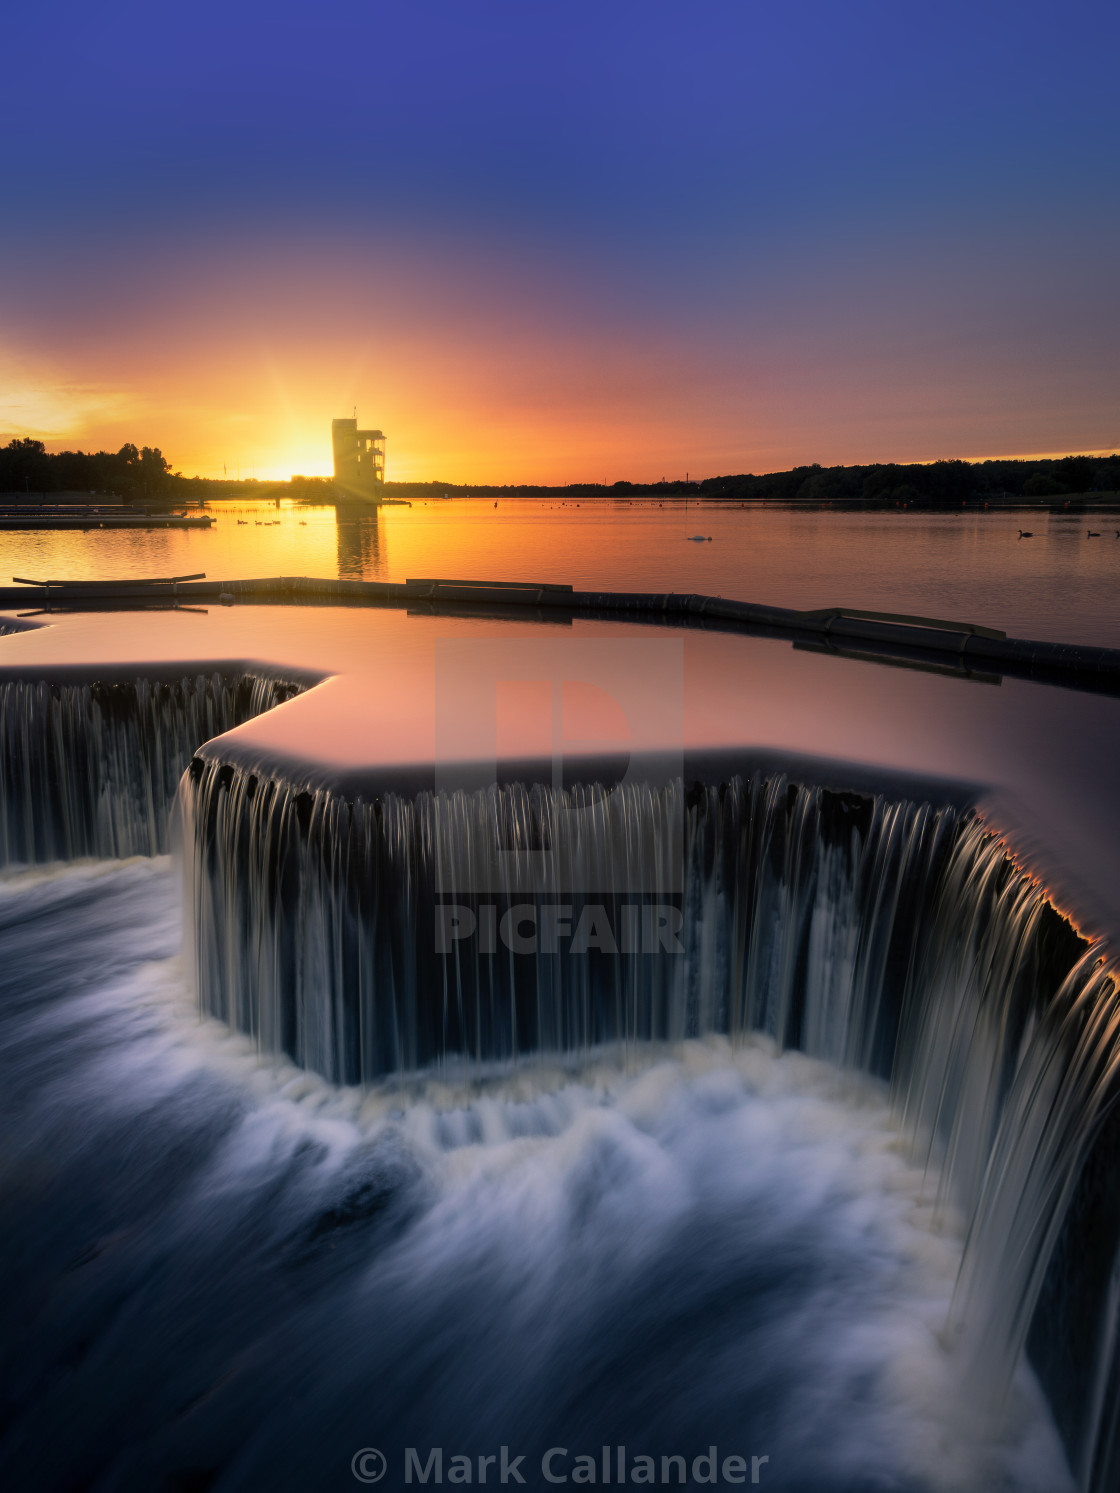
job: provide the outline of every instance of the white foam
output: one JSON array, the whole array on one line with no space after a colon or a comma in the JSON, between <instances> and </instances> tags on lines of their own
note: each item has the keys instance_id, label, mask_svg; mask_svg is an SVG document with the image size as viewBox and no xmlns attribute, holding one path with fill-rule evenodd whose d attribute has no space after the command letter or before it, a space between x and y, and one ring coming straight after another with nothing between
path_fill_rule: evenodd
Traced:
<instances>
[{"instance_id":1,"label":"white foam","mask_svg":"<svg viewBox=\"0 0 1120 1493\"><path fill-rule=\"evenodd\" d=\"M262 1061L250 1039L198 1015L179 957L138 960L126 974L76 995L55 1021L97 1018L117 1039L89 1061L82 1082L105 1103L140 1110L193 1076L207 1074L238 1099L241 1117L189 1194L190 1207L215 1217L267 1182L278 1161L310 1143L317 1148L318 1186L357 1154L391 1139L428 1181L431 1204L409 1234L407 1251L378 1266L412 1292L500 1259L505 1309L530 1337L566 1314L587 1313L610 1296L610 1281L639 1278L694 1226L702 1249L707 1218L721 1219L720 1248L734 1238L744 1260L773 1258L801 1239L858 1276L853 1300L817 1298L811 1309L825 1312L802 1400L837 1418L832 1467L867 1472L889 1468L946 1493L1005 1486L1051 1493L1069 1484L1064 1461L1037 1386L1025 1367L1017 1374L1002 1427L980 1417L959 1389L959 1365L942 1335L961 1253L960 1221L933 1211L931 1179L910 1158L882 1085L753 1037L734 1046L722 1036L674 1045L604 1049L573 1061L534 1060L477 1077L450 1069L362 1090L335 1086L286 1062ZM175 898L166 861L34 872L0 886L7 914L95 882L133 894L138 918L174 919ZM861 1376L875 1388L848 1421L836 1412ZM790 1302L789 1340L816 1331Z\"/></svg>"}]
</instances>

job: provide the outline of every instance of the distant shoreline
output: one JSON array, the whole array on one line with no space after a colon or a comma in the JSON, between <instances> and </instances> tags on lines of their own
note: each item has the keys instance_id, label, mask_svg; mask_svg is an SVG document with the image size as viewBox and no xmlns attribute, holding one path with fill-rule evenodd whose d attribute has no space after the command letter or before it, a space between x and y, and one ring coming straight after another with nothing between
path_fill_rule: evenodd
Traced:
<instances>
[{"instance_id":1,"label":"distant shoreline","mask_svg":"<svg viewBox=\"0 0 1120 1493\"><path fill-rule=\"evenodd\" d=\"M939 461L923 464L879 463L825 467L815 464L779 472L645 483L625 481L555 485L387 481L379 490L384 501L425 502L471 498L497 501L530 497L562 504L595 502L685 505L698 501L723 506L772 506L827 510L950 510L993 508L1038 512L1110 509L1120 502L1120 453L1109 456L1076 456L1035 460ZM210 479L174 473L159 449L125 444L118 453L46 452L42 441L15 439L0 449L0 500L1 504L72 503L78 506L122 504L160 508L249 499L354 505L354 497L339 493L332 478L295 475L286 481Z\"/></svg>"},{"instance_id":2,"label":"distant shoreline","mask_svg":"<svg viewBox=\"0 0 1120 1493\"><path fill-rule=\"evenodd\" d=\"M0 492L0 510L14 511L111 509L115 514L167 514L176 509L194 513L209 505L238 502L275 504L284 501L310 506L333 506L357 516L373 515L381 508L443 503L445 490L448 502L552 502L564 507L593 506L658 508L763 509L837 514L858 512L923 513L999 512L1029 514L1120 513L1120 490L1031 499L1012 495L977 495L954 502L855 499L820 502L809 499L740 498L704 492L683 493L632 493L621 497L610 492L572 493L570 489L532 489L502 490L441 488L438 494L429 491L416 495L413 484L386 484L386 497L380 505L336 493L330 483L312 493L287 483L270 483L248 479L238 483L222 483L220 491L181 496L163 495L130 502L117 493Z\"/></svg>"}]
</instances>

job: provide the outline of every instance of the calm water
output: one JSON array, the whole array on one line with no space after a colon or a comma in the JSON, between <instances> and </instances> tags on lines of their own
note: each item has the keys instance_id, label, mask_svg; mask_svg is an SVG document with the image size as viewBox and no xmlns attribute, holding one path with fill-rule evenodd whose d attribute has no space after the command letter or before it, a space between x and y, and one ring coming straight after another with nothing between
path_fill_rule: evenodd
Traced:
<instances>
[{"instance_id":1,"label":"calm water","mask_svg":"<svg viewBox=\"0 0 1120 1493\"><path fill-rule=\"evenodd\" d=\"M561 504L526 499L432 501L355 517L328 507L214 504L217 525L209 532L10 533L0 536L0 579L14 574L37 579L176 575L204 571L211 579L301 574L398 581L421 576L559 581L582 587L700 592L799 608L845 605L985 623L1022 636L1120 647L1120 518L1013 513L893 514L667 506L584 501ZM1019 527L1032 529L1034 538L1019 540Z\"/></svg>"}]
</instances>

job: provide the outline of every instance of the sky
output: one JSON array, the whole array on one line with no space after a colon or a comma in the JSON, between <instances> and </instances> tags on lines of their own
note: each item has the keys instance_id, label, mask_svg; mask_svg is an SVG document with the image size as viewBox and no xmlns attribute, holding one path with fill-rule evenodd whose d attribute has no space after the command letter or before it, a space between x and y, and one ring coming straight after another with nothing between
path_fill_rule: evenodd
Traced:
<instances>
[{"instance_id":1,"label":"sky","mask_svg":"<svg viewBox=\"0 0 1120 1493\"><path fill-rule=\"evenodd\" d=\"M1115 85L1120 9L1113 0L745 1L363 0L79 4L40 0L6 16L0 192L0 439L32 434L56 450L154 444L186 475L282 477L330 471L330 419L351 413L386 432L388 479L509 482L653 480L834 463L1110 451L1120 446L1120 116Z\"/></svg>"}]
</instances>

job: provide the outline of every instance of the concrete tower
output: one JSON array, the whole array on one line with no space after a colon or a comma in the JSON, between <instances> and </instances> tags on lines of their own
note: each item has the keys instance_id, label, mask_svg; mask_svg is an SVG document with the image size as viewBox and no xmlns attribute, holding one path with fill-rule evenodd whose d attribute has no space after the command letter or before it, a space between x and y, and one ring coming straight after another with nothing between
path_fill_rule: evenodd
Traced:
<instances>
[{"instance_id":1,"label":"concrete tower","mask_svg":"<svg viewBox=\"0 0 1120 1493\"><path fill-rule=\"evenodd\" d=\"M356 418L332 420L332 437L335 485L343 495L374 503L382 502L384 483L384 457L385 437L382 431L374 429L358 429Z\"/></svg>"}]
</instances>

